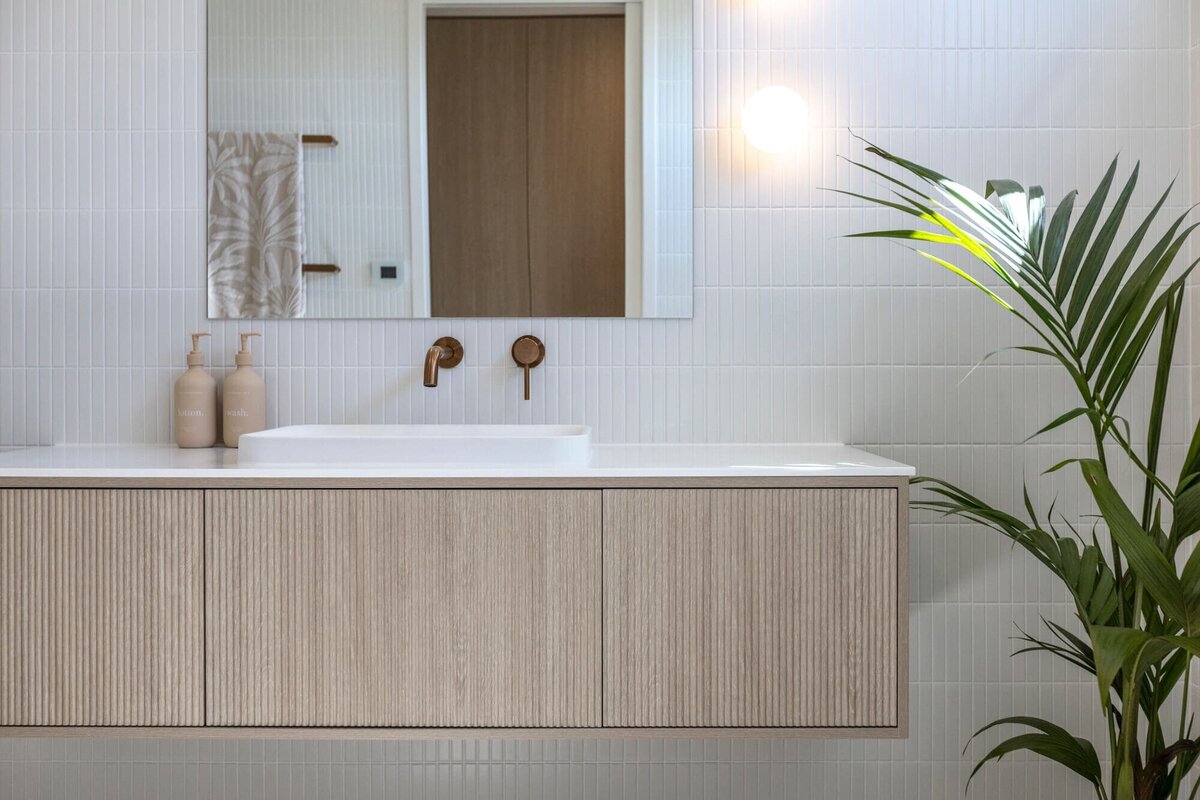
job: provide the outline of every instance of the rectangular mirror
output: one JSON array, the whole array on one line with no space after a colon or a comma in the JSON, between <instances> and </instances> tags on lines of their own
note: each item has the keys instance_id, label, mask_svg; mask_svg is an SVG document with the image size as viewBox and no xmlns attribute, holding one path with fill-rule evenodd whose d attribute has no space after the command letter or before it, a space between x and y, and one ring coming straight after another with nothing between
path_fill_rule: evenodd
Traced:
<instances>
[{"instance_id":1,"label":"rectangular mirror","mask_svg":"<svg viewBox=\"0 0 1200 800\"><path fill-rule=\"evenodd\" d=\"M208 0L208 281L210 318L687 317L692 316L692 0L587 3L568 0Z\"/></svg>"}]
</instances>

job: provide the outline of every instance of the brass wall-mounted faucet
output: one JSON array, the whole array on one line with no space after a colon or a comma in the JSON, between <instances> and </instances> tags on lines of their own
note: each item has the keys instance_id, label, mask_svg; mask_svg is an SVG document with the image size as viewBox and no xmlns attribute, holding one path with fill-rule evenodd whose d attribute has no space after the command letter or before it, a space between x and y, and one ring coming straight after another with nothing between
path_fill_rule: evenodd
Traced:
<instances>
[{"instance_id":1,"label":"brass wall-mounted faucet","mask_svg":"<svg viewBox=\"0 0 1200 800\"><path fill-rule=\"evenodd\" d=\"M424 369L424 386L430 388L436 387L438 383L439 368L449 369L458 365L462 360L464 351L460 342L452 337L442 337L437 339L426 354Z\"/></svg>"},{"instance_id":2,"label":"brass wall-mounted faucet","mask_svg":"<svg viewBox=\"0 0 1200 800\"><path fill-rule=\"evenodd\" d=\"M541 340L532 335L526 335L518 338L512 346L512 356L517 365L523 368L524 374L524 397L526 401L530 400L531 394L530 377L531 369L541 364L545 356L545 347Z\"/></svg>"}]
</instances>

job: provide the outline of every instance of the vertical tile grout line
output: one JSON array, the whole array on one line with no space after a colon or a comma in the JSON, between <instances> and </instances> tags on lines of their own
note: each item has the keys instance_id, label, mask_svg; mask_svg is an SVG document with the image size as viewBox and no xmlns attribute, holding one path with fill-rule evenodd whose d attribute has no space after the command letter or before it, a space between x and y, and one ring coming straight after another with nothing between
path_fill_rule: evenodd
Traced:
<instances>
[{"instance_id":1,"label":"vertical tile grout line","mask_svg":"<svg viewBox=\"0 0 1200 800\"><path fill-rule=\"evenodd\" d=\"M600 693L600 701L599 708L600 712L599 727L606 727L605 710L606 636L605 583L606 579L605 568L605 508L606 490L600 489L600 534L599 538L600 574L599 589L600 627L599 669L600 675L599 689Z\"/></svg>"},{"instance_id":2,"label":"vertical tile grout line","mask_svg":"<svg viewBox=\"0 0 1200 800\"><path fill-rule=\"evenodd\" d=\"M201 677L202 681L201 690L202 703L201 716L202 727L209 727L207 669L209 648L208 631L207 577L208 567L208 506L210 494L210 490L206 489L202 491L201 530L201 547L200 551L201 565L201 613L202 629L201 652Z\"/></svg>"}]
</instances>

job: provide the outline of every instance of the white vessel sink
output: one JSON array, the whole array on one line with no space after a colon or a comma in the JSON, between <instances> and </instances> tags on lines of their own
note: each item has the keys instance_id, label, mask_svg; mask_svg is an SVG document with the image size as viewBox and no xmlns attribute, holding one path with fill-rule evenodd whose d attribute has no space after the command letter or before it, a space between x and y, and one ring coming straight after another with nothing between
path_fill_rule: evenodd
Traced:
<instances>
[{"instance_id":1,"label":"white vessel sink","mask_svg":"<svg viewBox=\"0 0 1200 800\"><path fill-rule=\"evenodd\" d=\"M239 441L238 464L245 466L279 465L320 466L351 465L469 467L586 466L591 456L591 429L586 426L564 425L300 425L243 435Z\"/></svg>"}]
</instances>

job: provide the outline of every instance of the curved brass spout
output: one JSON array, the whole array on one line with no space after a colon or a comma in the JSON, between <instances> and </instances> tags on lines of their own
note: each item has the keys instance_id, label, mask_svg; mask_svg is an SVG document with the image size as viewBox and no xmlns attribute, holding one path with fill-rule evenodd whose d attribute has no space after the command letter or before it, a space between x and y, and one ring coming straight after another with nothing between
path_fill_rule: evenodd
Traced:
<instances>
[{"instance_id":1,"label":"curved brass spout","mask_svg":"<svg viewBox=\"0 0 1200 800\"><path fill-rule=\"evenodd\" d=\"M449 369L455 367L461 362L463 355L463 348L460 342L452 337L442 337L437 340L427 353L424 366L424 377L423 382L425 387L435 388L438 384L439 367Z\"/></svg>"},{"instance_id":2,"label":"curved brass spout","mask_svg":"<svg viewBox=\"0 0 1200 800\"><path fill-rule=\"evenodd\" d=\"M440 347L435 345L429 349L425 360L424 373L424 386L431 388L436 387L438 382L438 374L439 360L443 357L443 352Z\"/></svg>"}]
</instances>

